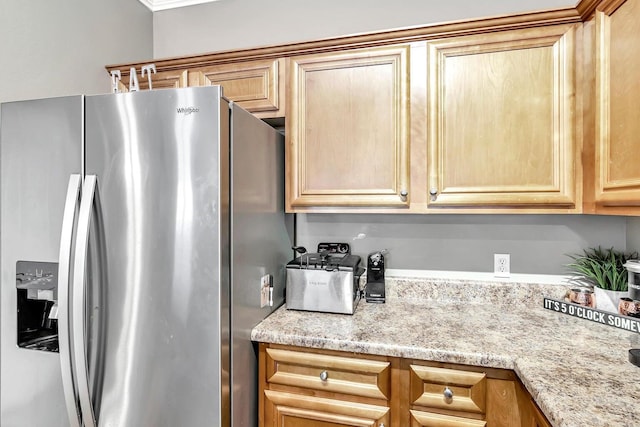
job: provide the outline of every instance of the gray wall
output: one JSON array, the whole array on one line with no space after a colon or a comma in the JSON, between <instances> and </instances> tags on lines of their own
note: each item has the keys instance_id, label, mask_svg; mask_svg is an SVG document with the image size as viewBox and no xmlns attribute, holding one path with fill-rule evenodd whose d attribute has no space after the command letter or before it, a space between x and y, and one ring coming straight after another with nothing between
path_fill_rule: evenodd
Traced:
<instances>
[{"instance_id":1,"label":"gray wall","mask_svg":"<svg viewBox=\"0 0 640 427\"><path fill-rule=\"evenodd\" d=\"M103 65L155 57L162 57L304 40L472 17L571 5L573 0L518 1L514 0L495 0L491 2L452 0L439 4L435 11L431 2L409 0L394 5L392 14L388 2L359 0L326 2L310 4L299 0L280 0L276 3L257 0L223 0L210 4L152 13L135 0L70 0L63 2L0 0L0 102L23 99L86 93L101 93L110 90ZM313 249L320 240L344 240L352 242L355 252L364 255L373 250L389 248L389 267L476 271L491 271L493 253L506 252L512 255L512 271L518 273L562 273L567 254L588 246L600 245L640 250L640 218L600 217L590 216L516 215L341 215L311 214L298 217L298 243ZM351 240L359 233L367 234L365 240Z\"/></svg>"},{"instance_id":2,"label":"gray wall","mask_svg":"<svg viewBox=\"0 0 640 427\"><path fill-rule=\"evenodd\" d=\"M605 247L626 248L626 218L584 215L422 215L355 215L306 214L297 216L298 244L304 246L311 252L316 252L318 242L349 242L353 252L364 257L370 252L388 248L387 267L395 269L417 269L486 272L493 272L493 253L508 253L511 257L511 272L530 274L568 274L564 265L571 261L566 254L579 253L583 248L601 245ZM366 237L357 239L362 232Z\"/></svg>"},{"instance_id":3,"label":"gray wall","mask_svg":"<svg viewBox=\"0 0 640 427\"><path fill-rule=\"evenodd\" d=\"M640 217L632 217L627 219L627 249L640 252Z\"/></svg>"},{"instance_id":4,"label":"gray wall","mask_svg":"<svg viewBox=\"0 0 640 427\"><path fill-rule=\"evenodd\" d=\"M295 42L381 30L457 20L569 6L575 5L577 0L494 0L488 1L466 0L429 1L421 0L326 0L312 2L308 0L220 0L211 3L164 11L154 12L154 57L159 58L211 52L221 50Z\"/></svg>"},{"instance_id":5,"label":"gray wall","mask_svg":"<svg viewBox=\"0 0 640 427\"><path fill-rule=\"evenodd\" d=\"M137 0L70 0L58 1L36 0L0 0L0 102L77 94L92 94L108 92L110 88L109 78L104 66L108 64L140 60L153 57L153 14Z\"/></svg>"},{"instance_id":6,"label":"gray wall","mask_svg":"<svg viewBox=\"0 0 640 427\"><path fill-rule=\"evenodd\" d=\"M510 253L513 273L554 274L567 273L562 266L569 261L565 254L577 252L586 247L599 245L621 249L640 249L640 220L615 217L576 215L346 215L309 214L298 216L298 243L314 251L318 242L330 240L351 242L354 252L363 255L382 248L389 249L388 261L390 268L471 271L493 271L493 253ZM212 3L154 13L154 56L158 58L301 41L418 25L575 5L577 0L495 0L484 2L469 0L451 0L436 3L422 0L405 0L398 2L375 0L328 0L313 3L302 0L279 0L271 3L261 0L220 0ZM353 240L360 232L368 235L364 240Z\"/></svg>"}]
</instances>

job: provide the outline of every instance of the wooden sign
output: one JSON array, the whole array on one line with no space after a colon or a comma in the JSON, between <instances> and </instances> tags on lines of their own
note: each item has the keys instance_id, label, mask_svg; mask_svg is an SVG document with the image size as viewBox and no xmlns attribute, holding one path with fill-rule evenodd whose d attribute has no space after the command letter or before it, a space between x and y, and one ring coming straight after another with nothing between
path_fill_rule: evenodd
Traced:
<instances>
[{"instance_id":1,"label":"wooden sign","mask_svg":"<svg viewBox=\"0 0 640 427\"><path fill-rule=\"evenodd\" d=\"M611 326L621 329L633 332L640 333L640 319L599 310L589 307L554 299L544 298L543 302L544 308L557 312Z\"/></svg>"}]
</instances>

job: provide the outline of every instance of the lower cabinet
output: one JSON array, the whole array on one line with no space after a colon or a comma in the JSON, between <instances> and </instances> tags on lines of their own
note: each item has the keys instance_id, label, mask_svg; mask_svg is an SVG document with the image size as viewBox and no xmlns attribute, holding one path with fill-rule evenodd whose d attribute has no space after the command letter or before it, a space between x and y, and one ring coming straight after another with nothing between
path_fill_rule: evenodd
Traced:
<instances>
[{"instance_id":1,"label":"lower cabinet","mask_svg":"<svg viewBox=\"0 0 640 427\"><path fill-rule=\"evenodd\" d=\"M411 410L410 425L412 427L486 427L487 423L482 420L478 420L461 417L445 415L437 413L426 412Z\"/></svg>"},{"instance_id":2,"label":"lower cabinet","mask_svg":"<svg viewBox=\"0 0 640 427\"><path fill-rule=\"evenodd\" d=\"M411 362L403 362L403 369L409 373L409 397L411 420L411 426L423 426L427 427L444 426L470 426L484 427L488 424L484 420L486 414L487 384L487 374L483 372L476 372L433 366L426 366Z\"/></svg>"},{"instance_id":3,"label":"lower cabinet","mask_svg":"<svg viewBox=\"0 0 640 427\"><path fill-rule=\"evenodd\" d=\"M285 426L289 427L298 426L318 427L343 426L371 427L389 425L389 407L380 405L374 405L359 403L355 401L349 402L333 398L322 398L297 394L266 390L264 394L265 403L264 414L264 426Z\"/></svg>"},{"instance_id":4,"label":"lower cabinet","mask_svg":"<svg viewBox=\"0 0 640 427\"><path fill-rule=\"evenodd\" d=\"M551 427L513 371L506 370L325 350L321 350L261 343L259 359L260 393L260 427L328 427L333 426L378 427Z\"/></svg>"},{"instance_id":5,"label":"lower cabinet","mask_svg":"<svg viewBox=\"0 0 640 427\"><path fill-rule=\"evenodd\" d=\"M531 405L533 412L533 419L531 425L531 427L552 427L552 426L547 420L535 403L532 400Z\"/></svg>"},{"instance_id":6,"label":"lower cabinet","mask_svg":"<svg viewBox=\"0 0 640 427\"><path fill-rule=\"evenodd\" d=\"M391 425L391 404L392 376L397 373L397 360L386 357L361 357L350 353L320 352L309 349L260 344L260 396L261 426L278 427L288 426L325 427L335 426L382 427Z\"/></svg>"}]
</instances>

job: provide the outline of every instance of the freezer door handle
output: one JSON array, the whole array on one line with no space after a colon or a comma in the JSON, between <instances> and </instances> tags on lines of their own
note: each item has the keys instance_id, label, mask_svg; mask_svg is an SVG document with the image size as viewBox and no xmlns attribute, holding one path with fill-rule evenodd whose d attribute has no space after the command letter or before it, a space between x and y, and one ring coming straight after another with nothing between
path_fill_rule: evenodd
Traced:
<instances>
[{"instance_id":1,"label":"freezer door handle","mask_svg":"<svg viewBox=\"0 0 640 427\"><path fill-rule=\"evenodd\" d=\"M62 224L58 270L58 307L59 311L58 318L59 351L60 355L62 379L65 401L71 427L80 427L81 422L78 403L78 395L73 375L71 355L72 343L69 296L71 283L70 278L70 268L73 245L73 238L74 226L80 200L81 176L77 174L72 174L69 179Z\"/></svg>"},{"instance_id":2,"label":"freezer door handle","mask_svg":"<svg viewBox=\"0 0 640 427\"><path fill-rule=\"evenodd\" d=\"M92 210L97 197L97 179L95 175L86 175L83 186L78 221L73 276L72 318L73 322L73 342L75 373L83 427L97 427L91 399L90 392L86 347L85 315L86 299L86 265L89 241L89 232L92 218Z\"/></svg>"}]
</instances>

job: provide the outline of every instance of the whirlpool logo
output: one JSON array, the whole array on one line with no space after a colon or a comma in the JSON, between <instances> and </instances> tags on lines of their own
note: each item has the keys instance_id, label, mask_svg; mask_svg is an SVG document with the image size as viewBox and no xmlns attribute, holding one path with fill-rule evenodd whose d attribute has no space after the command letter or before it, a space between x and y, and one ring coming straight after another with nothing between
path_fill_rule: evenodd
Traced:
<instances>
[{"instance_id":1,"label":"whirlpool logo","mask_svg":"<svg viewBox=\"0 0 640 427\"><path fill-rule=\"evenodd\" d=\"M308 283L311 286L328 286L329 284L328 282L324 281L312 280L308 280L307 284Z\"/></svg>"},{"instance_id":2,"label":"whirlpool logo","mask_svg":"<svg viewBox=\"0 0 640 427\"><path fill-rule=\"evenodd\" d=\"M193 113L198 113L200 108L191 106L189 107L179 107L177 108L177 112L178 114L189 115Z\"/></svg>"}]
</instances>

